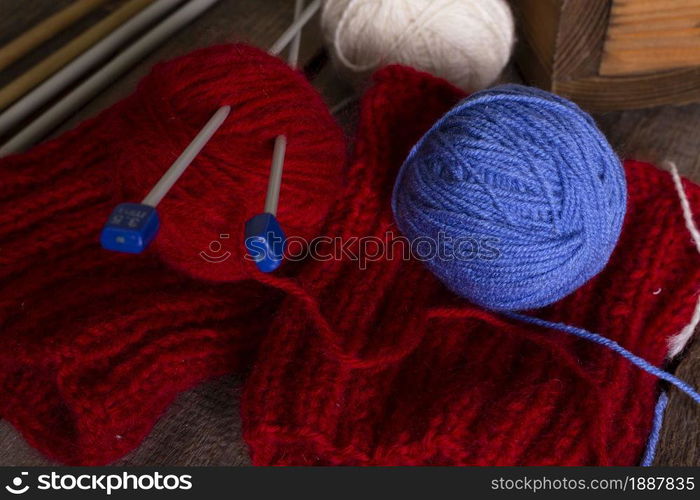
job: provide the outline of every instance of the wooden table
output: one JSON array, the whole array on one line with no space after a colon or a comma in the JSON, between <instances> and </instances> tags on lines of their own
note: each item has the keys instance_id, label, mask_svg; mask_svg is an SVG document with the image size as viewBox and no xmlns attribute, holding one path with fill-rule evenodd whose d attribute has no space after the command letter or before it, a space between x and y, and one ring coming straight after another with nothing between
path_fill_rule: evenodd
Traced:
<instances>
[{"instance_id":1,"label":"wooden table","mask_svg":"<svg viewBox=\"0 0 700 500\"><path fill-rule=\"evenodd\" d=\"M242 440L238 404L241 382L236 376L229 376L203 384L180 396L141 446L117 464L124 465L243 465L249 463L246 445ZM291 21L293 0L222 0L217 5L158 49L79 112L59 130L65 130L128 95L156 61L182 55L196 48L221 43L244 41L262 47L268 47ZM683 175L700 183L700 104L678 107L662 107L639 111L609 112L595 117L615 148L622 156L649 159L665 157L676 161ZM658 465L700 465L700 407L676 391L672 391L657 461ZM71 0L0 0L0 46L63 7ZM114 0L25 59L0 73L0 87L11 80L114 8L119 3ZM0 465L45 465L51 463L27 445L8 423L0 420ZM327 65L313 81L331 106L352 94L352 90ZM700 341L695 343L676 369L676 374L696 387L700 387ZM317 19L304 30L300 62L308 61L322 46ZM351 128L354 110L351 106L342 116L346 126ZM504 80L518 81L521 77L510 67L505 73Z\"/></svg>"}]
</instances>

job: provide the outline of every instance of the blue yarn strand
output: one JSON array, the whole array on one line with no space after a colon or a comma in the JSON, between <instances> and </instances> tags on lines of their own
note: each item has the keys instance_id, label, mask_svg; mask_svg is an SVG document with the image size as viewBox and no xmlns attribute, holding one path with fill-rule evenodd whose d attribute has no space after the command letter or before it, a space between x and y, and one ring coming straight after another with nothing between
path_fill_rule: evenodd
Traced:
<instances>
[{"instance_id":1,"label":"blue yarn strand","mask_svg":"<svg viewBox=\"0 0 700 500\"><path fill-rule=\"evenodd\" d=\"M601 335L590 332L584 329L560 323L548 321L514 312L503 312L505 316L528 323L564 332L590 341L601 345L622 356L636 366L650 374L671 384L687 395L697 403L700 404L700 394L693 387L670 373L663 370L655 366L644 359L634 354L614 341Z\"/></svg>"},{"instance_id":2,"label":"blue yarn strand","mask_svg":"<svg viewBox=\"0 0 700 500\"><path fill-rule=\"evenodd\" d=\"M668 404L668 396L666 392L662 392L659 397L655 408L653 426L648 441L644 456L641 465L645 467L649 467L653 464L658 446L661 431L666 408Z\"/></svg>"}]
</instances>

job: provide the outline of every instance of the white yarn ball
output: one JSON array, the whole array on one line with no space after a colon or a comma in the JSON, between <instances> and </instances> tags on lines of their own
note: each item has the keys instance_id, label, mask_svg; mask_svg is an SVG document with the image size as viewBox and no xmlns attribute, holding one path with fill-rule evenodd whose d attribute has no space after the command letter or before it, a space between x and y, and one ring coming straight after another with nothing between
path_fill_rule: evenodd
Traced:
<instances>
[{"instance_id":1,"label":"white yarn ball","mask_svg":"<svg viewBox=\"0 0 700 500\"><path fill-rule=\"evenodd\" d=\"M514 21L506 0L325 0L322 13L322 25L325 38L331 48L334 61L343 68L363 76L386 64L399 63L442 77L460 88L470 91L485 88L496 80L509 59L514 39Z\"/></svg>"}]
</instances>

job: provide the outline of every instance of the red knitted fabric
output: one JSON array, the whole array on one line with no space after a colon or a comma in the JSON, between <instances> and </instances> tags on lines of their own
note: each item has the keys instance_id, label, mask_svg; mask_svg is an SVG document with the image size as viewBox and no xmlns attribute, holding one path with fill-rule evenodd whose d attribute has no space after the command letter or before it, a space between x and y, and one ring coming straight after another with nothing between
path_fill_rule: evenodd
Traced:
<instances>
[{"instance_id":1,"label":"red knitted fabric","mask_svg":"<svg viewBox=\"0 0 700 500\"><path fill-rule=\"evenodd\" d=\"M266 278L292 294L285 299L259 351L257 361L245 388L242 406L245 436L256 464L428 465L435 464L514 465L637 465L651 426L658 381L602 347L560 333L506 320L471 305L449 293L420 263L381 259L361 270L350 260L307 264L296 281L279 278ZM531 313L604 334L657 365L663 362L668 337L678 332L689 319L696 298L700 267L669 175L647 164L627 161L625 165L629 188L629 207L621 240L606 270L574 294L551 307ZM378 73L363 102L354 161L349 171L349 183L333 208L326 234L345 237L374 235L384 240L386 231L396 232L389 201L397 170L414 142L463 95L442 81L406 68L390 67ZM685 182L691 204L700 204L700 187Z\"/></svg>"},{"instance_id":2,"label":"red knitted fabric","mask_svg":"<svg viewBox=\"0 0 700 500\"><path fill-rule=\"evenodd\" d=\"M158 67L133 96L63 137L0 163L0 411L38 450L65 463L96 464L112 461L136 446L177 393L209 377L234 371L257 359L243 398L245 437L258 464L636 464L650 426L657 381L603 348L561 334L501 320L452 296L418 263L398 260L369 262L366 271L350 260L284 265L282 273L239 282L249 271L240 260L240 246L223 267L200 262L194 255L225 230L236 243L245 219L260 209L273 136L283 131L303 144L286 163L280 218L289 235L382 236L394 227L389 204L395 173L413 142L461 96L445 82L398 66L381 72L364 102L355 158L344 184L337 175L344 150L340 134L318 96L298 73L258 50L237 46L207 49ZM688 320L700 272L669 176L646 164L626 163L631 201L622 240L606 270L574 295L537 314L600 332L656 363L662 362L666 340ZM138 201L218 105L233 104L234 114L158 209L165 223L155 248L141 257L103 252L96 243L99 230L113 206L122 201ZM700 202L700 188L686 183L692 204ZM298 133L274 123L300 126Z\"/></svg>"},{"instance_id":3,"label":"red knitted fabric","mask_svg":"<svg viewBox=\"0 0 700 500\"><path fill-rule=\"evenodd\" d=\"M99 464L112 461L137 446L176 394L203 380L247 367L282 294L252 281L217 284L191 279L165 265L162 260L193 276L232 281L243 276L242 243L244 221L262 210L274 136L283 132L290 135L280 218L289 235L318 233L346 154L342 135L319 96L301 74L260 50L237 45L209 48L156 67L132 96L68 133L29 152L0 160L0 416L10 421L31 444L50 457L69 464ZM99 248L99 231L116 203L140 200L219 106L232 104L232 115L158 208L163 224L155 248L140 256L115 254ZM223 264L210 264L197 255L223 232L232 233L228 249L233 255ZM292 275L295 266L285 266L284 272Z\"/></svg>"}]
</instances>

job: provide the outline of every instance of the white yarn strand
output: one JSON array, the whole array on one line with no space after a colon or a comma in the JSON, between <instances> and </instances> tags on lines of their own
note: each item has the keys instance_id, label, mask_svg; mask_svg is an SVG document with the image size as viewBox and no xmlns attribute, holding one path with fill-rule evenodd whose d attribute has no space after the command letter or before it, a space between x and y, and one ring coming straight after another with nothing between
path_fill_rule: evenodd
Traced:
<instances>
[{"instance_id":1,"label":"white yarn strand","mask_svg":"<svg viewBox=\"0 0 700 500\"><path fill-rule=\"evenodd\" d=\"M688 230L699 254L700 254L700 232L694 221L694 215L685 191L675 163L670 161L663 162L668 168L673 180L680 202L686 227ZM691 339L696 329L700 323L700 294L699 294L694 311L688 324L677 334L669 339L668 343L669 347L668 357L673 358L680 354Z\"/></svg>"},{"instance_id":2,"label":"white yarn strand","mask_svg":"<svg viewBox=\"0 0 700 500\"><path fill-rule=\"evenodd\" d=\"M407 65L443 78L464 90L471 91L487 87L497 79L509 59L514 39L514 22L509 6L504 0L325 0L321 16L323 32L337 66L361 79L382 65L394 63Z\"/></svg>"}]
</instances>

